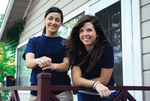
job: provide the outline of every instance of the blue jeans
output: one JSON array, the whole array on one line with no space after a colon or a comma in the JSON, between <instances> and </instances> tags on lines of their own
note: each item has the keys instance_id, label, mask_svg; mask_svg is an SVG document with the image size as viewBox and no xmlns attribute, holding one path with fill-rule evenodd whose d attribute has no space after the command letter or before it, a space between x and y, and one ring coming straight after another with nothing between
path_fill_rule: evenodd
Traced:
<instances>
[{"instance_id":1,"label":"blue jeans","mask_svg":"<svg viewBox=\"0 0 150 101\"><path fill-rule=\"evenodd\" d=\"M107 97L101 98L100 95L91 95L78 92L78 96L77 94L78 98L78 101L112 101L115 97L117 94L117 92L115 92L111 93L111 94L108 99Z\"/></svg>"}]
</instances>

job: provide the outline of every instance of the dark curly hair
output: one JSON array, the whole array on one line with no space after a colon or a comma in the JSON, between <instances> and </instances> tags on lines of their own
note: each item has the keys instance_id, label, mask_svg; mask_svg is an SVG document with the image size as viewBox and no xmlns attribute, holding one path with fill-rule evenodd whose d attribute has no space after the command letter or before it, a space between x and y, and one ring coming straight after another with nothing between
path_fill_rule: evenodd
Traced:
<instances>
[{"instance_id":1,"label":"dark curly hair","mask_svg":"<svg viewBox=\"0 0 150 101\"><path fill-rule=\"evenodd\" d=\"M100 59L103 52L104 45L108 43L110 43L106 36L105 35L104 30L102 28L101 24L99 20L96 16L88 15L86 15L82 17L76 24L72 29L70 36L67 38L66 43L65 43L68 50L67 55L68 59L69 58L71 66L74 64L76 58L77 59L78 59L80 63L79 63L78 67L79 65L82 71L83 69L85 72L89 72L96 64ZM85 62L85 58L90 54L92 53L88 53L86 56L86 52L84 44L80 41L79 34L80 28L83 27L86 22L91 22L93 25L95 30L98 37L96 39L95 45L92 51L93 54L92 55L90 60L90 64L88 68L86 70L84 70L86 69L81 65Z\"/></svg>"}]
</instances>

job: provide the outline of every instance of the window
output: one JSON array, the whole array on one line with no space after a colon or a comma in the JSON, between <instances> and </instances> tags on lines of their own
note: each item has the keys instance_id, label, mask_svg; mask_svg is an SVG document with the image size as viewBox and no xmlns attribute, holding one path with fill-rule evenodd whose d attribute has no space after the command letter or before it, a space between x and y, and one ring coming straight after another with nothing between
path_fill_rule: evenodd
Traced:
<instances>
[{"instance_id":1,"label":"window","mask_svg":"<svg viewBox=\"0 0 150 101\"><path fill-rule=\"evenodd\" d=\"M118 2L114 4L94 14L100 19L100 21L101 23L106 34L106 35L111 42L112 46L113 44L114 54L114 64L115 62L114 69L114 75L117 85L123 85L122 68L122 56L121 35L121 13L120 2Z\"/></svg>"},{"instance_id":2,"label":"window","mask_svg":"<svg viewBox=\"0 0 150 101\"><path fill-rule=\"evenodd\" d=\"M77 22L79 19L85 15L85 13L82 13L80 14L67 22L63 24L60 28L58 32L58 36L59 35L62 37L67 38L70 34L73 27Z\"/></svg>"},{"instance_id":3,"label":"window","mask_svg":"<svg viewBox=\"0 0 150 101\"><path fill-rule=\"evenodd\" d=\"M26 47L26 45L24 46L19 48L18 51L18 61L17 66L18 66L17 70L18 68L17 73L17 86L30 86L30 79L31 69L28 69L26 66L25 61L22 57L24 51Z\"/></svg>"}]
</instances>

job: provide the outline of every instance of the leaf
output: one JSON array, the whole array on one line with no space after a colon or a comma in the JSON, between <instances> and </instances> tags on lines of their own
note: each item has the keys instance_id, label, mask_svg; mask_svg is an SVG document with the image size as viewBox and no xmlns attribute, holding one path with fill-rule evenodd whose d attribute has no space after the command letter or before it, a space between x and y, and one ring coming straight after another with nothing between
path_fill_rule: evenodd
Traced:
<instances>
[{"instance_id":1,"label":"leaf","mask_svg":"<svg viewBox=\"0 0 150 101\"><path fill-rule=\"evenodd\" d=\"M24 20L20 20L17 22L15 22L13 26L8 30L6 35L8 40L6 43L6 44L8 48L11 52L10 53L14 55L15 58L15 53L17 45L18 47L20 36L21 34L24 29L26 18L22 19Z\"/></svg>"}]
</instances>

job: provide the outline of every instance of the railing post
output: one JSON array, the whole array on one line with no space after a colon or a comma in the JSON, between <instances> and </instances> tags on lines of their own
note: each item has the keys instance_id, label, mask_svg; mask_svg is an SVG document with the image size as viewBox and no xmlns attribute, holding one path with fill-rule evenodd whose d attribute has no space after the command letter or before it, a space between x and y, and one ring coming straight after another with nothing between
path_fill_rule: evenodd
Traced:
<instances>
[{"instance_id":1,"label":"railing post","mask_svg":"<svg viewBox=\"0 0 150 101\"><path fill-rule=\"evenodd\" d=\"M2 101L1 92L0 90L0 101Z\"/></svg>"},{"instance_id":2,"label":"railing post","mask_svg":"<svg viewBox=\"0 0 150 101\"><path fill-rule=\"evenodd\" d=\"M37 75L38 83L37 97L37 101L50 101L50 89L51 79L50 81L51 77L51 74L49 73L43 72Z\"/></svg>"}]
</instances>

